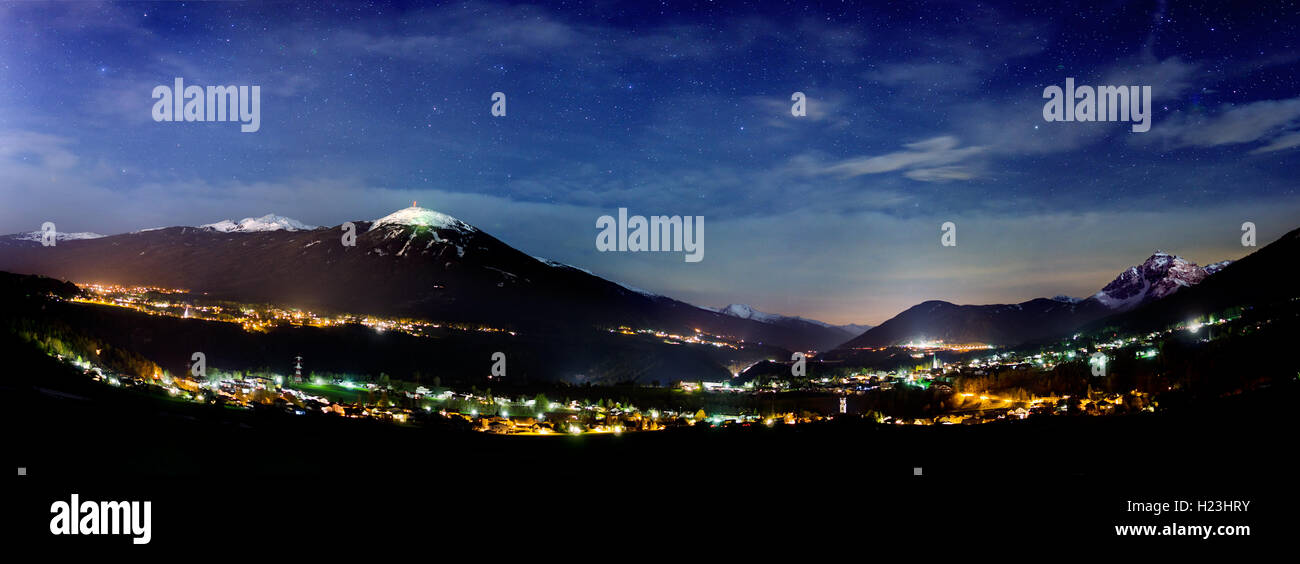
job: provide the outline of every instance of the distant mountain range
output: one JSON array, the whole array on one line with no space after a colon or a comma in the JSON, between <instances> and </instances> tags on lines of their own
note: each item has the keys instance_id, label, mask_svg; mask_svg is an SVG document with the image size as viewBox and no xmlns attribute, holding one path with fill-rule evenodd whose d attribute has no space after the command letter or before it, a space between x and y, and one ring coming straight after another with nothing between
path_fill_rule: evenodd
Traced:
<instances>
[{"instance_id":1,"label":"distant mountain range","mask_svg":"<svg viewBox=\"0 0 1300 564\"><path fill-rule=\"evenodd\" d=\"M218 222L200 226L222 232L258 232L283 230L288 231L303 231L316 229L318 227L305 224L294 219L272 214L269 214L256 218L249 217L237 222L228 219Z\"/></svg>"},{"instance_id":2,"label":"distant mountain range","mask_svg":"<svg viewBox=\"0 0 1300 564\"><path fill-rule=\"evenodd\" d=\"M844 349L873 348L903 344L941 341L945 343L1012 345L1062 336L1097 320L1139 309L1202 283L1229 265L1229 260L1202 267L1179 257L1158 250L1141 264L1125 270L1095 294L1085 299L1058 296L1051 299L1039 298L1016 304L976 305L959 305L943 301L929 301L916 305L842 345Z\"/></svg>"},{"instance_id":3,"label":"distant mountain range","mask_svg":"<svg viewBox=\"0 0 1300 564\"><path fill-rule=\"evenodd\" d=\"M624 326L690 334L695 330L793 350L827 350L853 336L838 328L804 320L765 318L751 319L704 309L673 299L614 283L572 266L528 256L475 227L443 213L413 206L373 221L356 221L356 246L346 247L341 243L342 229L314 227L276 214L190 227L167 227L96 238L63 237L56 246L44 247L29 234L0 237L0 270L49 276L76 281L184 288L220 299L281 304L319 310L408 316L546 330L586 330Z\"/></svg>"},{"instance_id":4,"label":"distant mountain range","mask_svg":"<svg viewBox=\"0 0 1300 564\"><path fill-rule=\"evenodd\" d=\"M102 238L103 235L91 232L55 232L55 241L62 241ZM33 231L29 232L9 235L4 237L17 240L37 242L41 242L44 239L42 231Z\"/></svg>"},{"instance_id":5,"label":"distant mountain range","mask_svg":"<svg viewBox=\"0 0 1300 564\"><path fill-rule=\"evenodd\" d=\"M0 269L81 281L185 288L236 301L266 302L330 311L425 317L519 328L586 330L622 326L690 333L697 330L796 351L875 348L912 342L985 343L999 346L1049 339L1112 322L1142 327L1147 319L1170 319L1187 314L1170 309L1193 303L1203 309L1245 299L1251 284L1283 284L1274 294L1283 295L1295 284L1295 231L1240 262L1267 266L1242 267L1225 260L1203 267L1159 250L1145 261L1122 272L1096 293L1086 298L1038 298L1017 304L959 305L942 301L921 302L878 326L836 325L794 316L770 314L742 304L704 308L597 277L582 268L526 255L460 219L426 208L410 207L373 221L356 221L356 246L343 247L340 228L317 227L275 214L196 227L170 227L102 237L93 233L59 233L59 245L44 248L39 231L0 237ZM1263 281L1247 282L1243 277L1259 276Z\"/></svg>"},{"instance_id":6,"label":"distant mountain range","mask_svg":"<svg viewBox=\"0 0 1300 564\"><path fill-rule=\"evenodd\" d=\"M744 304L730 304L725 307L717 309L706 307L703 308L733 317L789 327L803 331L810 331L824 334L826 339L831 340L838 338L837 344L857 336L870 329L869 325L848 324L844 325L834 325L821 321L794 316L788 316L763 312Z\"/></svg>"}]
</instances>

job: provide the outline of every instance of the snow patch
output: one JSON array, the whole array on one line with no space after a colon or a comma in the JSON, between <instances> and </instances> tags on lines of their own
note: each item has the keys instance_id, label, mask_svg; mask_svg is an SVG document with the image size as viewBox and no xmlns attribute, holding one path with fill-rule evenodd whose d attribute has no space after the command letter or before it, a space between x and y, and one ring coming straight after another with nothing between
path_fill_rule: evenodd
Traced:
<instances>
[{"instance_id":1,"label":"snow patch","mask_svg":"<svg viewBox=\"0 0 1300 564\"><path fill-rule=\"evenodd\" d=\"M311 230L318 228L294 219L273 214L269 214L256 218L249 217L236 222L228 219L209 224L202 225L199 227L225 233L240 232L300 231Z\"/></svg>"},{"instance_id":2,"label":"snow patch","mask_svg":"<svg viewBox=\"0 0 1300 564\"><path fill-rule=\"evenodd\" d=\"M659 294L640 288L621 283L616 282L614 283L618 285L623 288L642 295L648 297L653 298L666 297Z\"/></svg>"},{"instance_id":3,"label":"snow patch","mask_svg":"<svg viewBox=\"0 0 1300 564\"><path fill-rule=\"evenodd\" d=\"M768 323L776 323L787 320L804 322L826 328L832 328L837 326L817 320L794 316L788 316L763 312L756 310L747 304L731 304L723 308L718 309L710 308L705 309L733 317Z\"/></svg>"},{"instance_id":4,"label":"snow patch","mask_svg":"<svg viewBox=\"0 0 1300 564\"><path fill-rule=\"evenodd\" d=\"M1091 297L1108 308L1122 311L1134 308L1146 302L1166 297L1184 288L1193 286L1223 267L1223 263L1217 263L1210 268L1203 268L1180 257L1158 250L1142 264L1128 268L1096 294Z\"/></svg>"},{"instance_id":5,"label":"snow patch","mask_svg":"<svg viewBox=\"0 0 1300 564\"><path fill-rule=\"evenodd\" d=\"M533 256L534 259L548 266L556 268L566 268L580 271L590 275L595 275L589 270L564 263L537 256Z\"/></svg>"},{"instance_id":6,"label":"snow patch","mask_svg":"<svg viewBox=\"0 0 1300 564\"><path fill-rule=\"evenodd\" d=\"M470 233L478 230L474 227L452 216L428 209L414 206L400 210L374 221L370 228L371 231L384 226L418 226L458 231L465 233Z\"/></svg>"},{"instance_id":7,"label":"snow patch","mask_svg":"<svg viewBox=\"0 0 1300 564\"><path fill-rule=\"evenodd\" d=\"M1220 271L1225 267L1231 264L1233 261L1229 260L1225 260L1206 265L1204 268L1207 275L1211 275L1216 273Z\"/></svg>"},{"instance_id":8,"label":"snow patch","mask_svg":"<svg viewBox=\"0 0 1300 564\"><path fill-rule=\"evenodd\" d=\"M95 239L104 237L104 235L91 232L55 232L55 241L78 240ZM43 231L33 231L16 235L15 239L19 240L39 242L43 240Z\"/></svg>"}]
</instances>

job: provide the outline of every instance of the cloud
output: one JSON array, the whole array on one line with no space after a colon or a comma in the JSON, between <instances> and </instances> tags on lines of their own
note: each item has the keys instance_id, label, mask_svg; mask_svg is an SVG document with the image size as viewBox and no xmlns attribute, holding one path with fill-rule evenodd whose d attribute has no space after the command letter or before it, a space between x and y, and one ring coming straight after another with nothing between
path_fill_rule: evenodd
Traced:
<instances>
[{"instance_id":1,"label":"cloud","mask_svg":"<svg viewBox=\"0 0 1300 564\"><path fill-rule=\"evenodd\" d=\"M1263 141L1270 141L1268 145L1255 149L1256 153L1286 149L1298 145L1295 128L1300 124L1300 97L1282 100L1267 100L1232 106L1213 117L1183 116L1166 120L1150 131L1151 142L1158 142L1168 148L1191 147L1210 147L1245 144ZM1134 142L1145 142L1148 140L1134 136Z\"/></svg>"},{"instance_id":2,"label":"cloud","mask_svg":"<svg viewBox=\"0 0 1300 564\"><path fill-rule=\"evenodd\" d=\"M1198 64L1176 57L1172 57L1160 60L1148 52L1143 52L1140 56L1114 64L1099 74L1103 78L1095 84L1106 85L1128 85L1151 86L1153 101L1176 99L1192 87L1196 71L1200 69ZM1075 75L1077 85L1093 84L1082 77Z\"/></svg>"},{"instance_id":3,"label":"cloud","mask_svg":"<svg viewBox=\"0 0 1300 564\"><path fill-rule=\"evenodd\" d=\"M962 10L962 17L954 18L960 25L949 29L940 24L937 33L933 33L917 46L917 51L909 59L880 62L861 75L865 79L895 88L924 93L961 91L979 87L1012 61L1042 53L1047 47L1043 32L1044 23L1015 19L992 8L971 7ZM912 30L902 27L900 41L914 42Z\"/></svg>"},{"instance_id":4,"label":"cloud","mask_svg":"<svg viewBox=\"0 0 1300 564\"><path fill-rule=\"evenodd\" d=\"M67 170L77 164L79 158L67 147L72 144L72 140L64 137L32 131L14 130L0 131L0 163L8 164L19 169L57 171Z\"/></svg>"},{"instance_id":5,"label":"cloud","mask_svg":"<svg viewBox=\"0 0 1300 564\"><path fill-rule=\"evenodd\" d=\"M793 101L790 97L796 91L784 96L753 96L746 99L760 115L770 116L767 122L771 126L787 129L810 123L823 125L830 128L843 128L852 124L844 110L852 103L847 97L837 92L820 92L811 89L801 90L806 96L806 116L794 116L791 112Z\"/></svg>"},{"instance_id":6,"label":"cloud","mask_svg":"<svg viewBox=\"0 0 1300 564\"><path fill-rule=\"evenodd\" d=\"M944 167L922 169L916 169L910 170L904 173L905 176L914 180L929 182L945 182L957 180L967 180L975 178L976 174L970 169L966 167L954 166Z\"/></svg>"},{"instance_id":7,"label":"cloud","mask_svg":"<svg viewBox=\"0 0 1300 564\"><path fill-rule=\"evenodd\" d=\"M470 12L449 7L443 10L423 12L415 21L419 26L418 31L410 33L376 33L355 29L341 31L337 35L338 44L346 49L393 57L471 64L486 55L501 55L535 59L579 45L590 45L592 40L585 29L568 24L532 7L520 6L501 9L499 14L487 17L482 11ZM315 38L299 38L315 45Z\"/></svg>"},{"instance_id":8,"label":"cloud","mask_svg":"<svg viewBox=\"0 0 1300 564\"><path fill-rule=\"evenodd\" d=\"M941 181L970 179L975 175L968 169L951 166L981 154L987 147L977 146L959 148L960 142L955 136L940 136L904 145L906 150L875 156L856 157L820 167L819 173L848 177L904 170L910 179L925 181Z\"/></svg>"},{"instance_id":9,"label":"cloud","mask_svg":"<svg viewBox=\"0 0 1300 564\"><path fill-rule=\"evenodd\" d=\"M880 65L877 69L866 72L865 77L891 86L917 88L932 88L960 90L976 85L980 82L981 76L989 67L981 61L964 60L955 62L888 63Z\"/></svg>"},{"instance_id":10,"label":"cloud","mask_svg":"<svg viewBox=\"0 0 1300 564\"><path fill-rule=\"evenodd\" d=\"M310 52L333 45L344 50L449 65L479 64L483 57L510 57L535 61L580 60L585 66L619 66L635 61L662 64L709 61L726 56L736 56L757 47L783 43L799 43L818 56L847 61L855 60L864 40L855 30L808 18L793 26L784 26L768 18L752 17L725 19L714 25L669 23L658 25L646 24L635 30L558 16L561 12L536 6L477 3L471 11L460 5L416 11L408 17L412 25L397 33L388 28L374 30L361 26L339 32L331 43L320 42L318 34L298 33L295 40L298 52Z\"/></svg>"},{"instance_id":11,"label":"cloud","mask_svg":"<svg viewBox=\"0 0 1300 564\"><path fill-rule=\"evenodd\" d=\"M1300 131L1292 131L1274 138L1269 144L1258 148L1251 152L1255 154L1284 150L1300 146Z\"/></svg>"}]
</instances>

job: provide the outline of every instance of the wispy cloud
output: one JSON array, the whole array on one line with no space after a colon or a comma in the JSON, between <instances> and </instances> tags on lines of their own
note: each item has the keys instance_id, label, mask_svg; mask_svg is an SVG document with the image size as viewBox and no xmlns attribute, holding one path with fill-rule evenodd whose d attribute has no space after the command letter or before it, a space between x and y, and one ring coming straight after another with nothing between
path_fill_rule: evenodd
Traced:
<instances>
[{"instance_id":1,"label":"wispy cloud","mask_svg":"<svg viewBox=\"0 0 1300 564\"><path fill-rule=\"evenodd\" d=\"M1265 153L1284 150L1300 146L1300 132L1293 131L1278 136L1274 138L1266 145L1253 150L1252 153Z\"/></svg>"},{"instance_id":2,"label":"wispy cloud","mask_svg":"<svg viewBox=\"0 0 1300 564\"><path fill-rule=\"evenodd\" d=\"M886 59L861 74L864 79L915 93L966 91L979 87L1008 65L1018 60L1041 53L1047 48L1048 42L1043 31L1046 24L1014 17L989 7L977 7L963 19L954 19L961 24L928 37L912 56L900 59ZM898 41L913 39L903 36Z\"/></svg>"},{"instance_id":3,"label":"wispy cloud","mask_svg":"<svg viewBox=\"0 0 1300 564\"><path fill-rule=\"evenodd\" d=\"M1116 63L1099 72L1099 85L1136 85L1151 86L1152 98L1156 101L1177 99L1192 87L1196 80L1196 74L1202 66L1177 56L1164 59L1159 59L1150 53L1145 51L1138 55ZM1089 80L1077 76L1076 84L1094 84Z\"/></svg>"},{"instance_id":4,"label":"wispy cloud","mask_svg":"<svg viewBox=\"0 0 1300 564\"><path fill-rule=\"evenodd\" d=\"M986 152L986 147L976 146L960 147L960 140L952 136L941 136L903 145L905 150L873 156L861 156L821 166L818 172L846 177L902 171L911 179L930 182L972 179L975 175L971 169L956 165Z\"/></svg>"},{"instance_id":5,"label":"wispy cloud","mask_svg":"<svg viewBox=\"0 0 1300 564\"><path fill-rule=\"evenodd\" d=\"M794 103L790 97L793 93L781 97L763 96L748 97L747 101L762 115L768 115L767 125L779 128L795 128L809 123L831 128L847 128L852 122L846 111L853 102L846 96L838 92L825 92L809 89L802 91L806 97L806 115L796 117L791 112L791 108Z\"/></svg>"},{"instance_id":6,"label":"wispy cloud","mask_svg":"<svg viewBox=\"0 0 1300 564\"><path fill-rule=\"evenodd\" d=\"M1151 142L1167 148L1192 147L1211 147L1246 144L1267 141L1267 145L1254 149L1255 153L1281 150L1297 146L1297 129L1300 125L1300 97L1282 100L1266 100L1228 107L1216 115L1206 117L1202 116L1181 115L1164 121L1151 131ZM1134 137L1135 142L1145 142L1144 138Z\"/></svg>"}]
</instances>

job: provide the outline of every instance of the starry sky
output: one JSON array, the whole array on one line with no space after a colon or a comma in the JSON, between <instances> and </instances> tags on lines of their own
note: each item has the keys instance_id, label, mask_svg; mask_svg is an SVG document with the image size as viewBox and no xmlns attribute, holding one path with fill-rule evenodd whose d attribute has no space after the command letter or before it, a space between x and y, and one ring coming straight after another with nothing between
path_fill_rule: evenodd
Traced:
<instances>
[{"instance_id":1,"label":"starry sky","mask_svg":"<svg viewBox=\"0 0 1300 564\"><path fill-rule=\"evenodd\" d=\"M1085 297L1159 248L1201 264L1244 256L1240 225L1255 222L1261 246L1300 225L1300 80L1300 11L1295 3L1033 2L879 2L611 2L391 4L96 3L0 3L0 233L28 231L54 220L61 231L123 232L277 213L321 226L380 217L412 202L462 218L527 253L577 265L610 279L701 305L751 304L756 309L841 323L878 323L923 299L999 304L1061 294ZM1042 120L1043 89L1068 77L1089 85L1151 85L1154 100L1151 132L1134 134L1127 123L1050 123ZM643 215L701 215L706 221L704 261L686 264L681 253L603 253L595 251L596 218L621 208ZM261 130L243 134L236 123L155 123L151 90L178 77L196 85L260 85ZM940 246L940 224L957 225L957 246ZM792 117L790 95L807 94L808 115ZM491 94L507 94L507 116L491 116Z\"/></svg>"}]
</instances>

